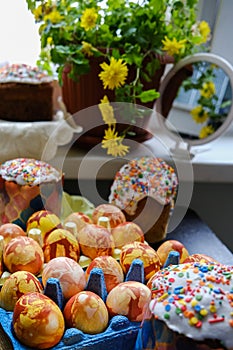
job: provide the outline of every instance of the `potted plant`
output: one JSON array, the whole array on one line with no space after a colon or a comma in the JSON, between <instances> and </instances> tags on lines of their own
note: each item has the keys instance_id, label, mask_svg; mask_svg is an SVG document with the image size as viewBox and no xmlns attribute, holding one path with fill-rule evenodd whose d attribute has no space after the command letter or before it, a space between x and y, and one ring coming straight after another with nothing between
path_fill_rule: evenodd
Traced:
<instances>
[{"instance_id":1,"label":"potted plant","mask_svg":"<svg viewBox=\"0 0 233 350\"><path fill-rule=\"evenodd\" d=\"M108 153L116 155L123 155L128 151L128 147L123 145L124 136L133 130L127 127L119 132L116 127L118 121L115 116L106 118L106 110L113 112L110 105L113 101L144 105L151 108L158 95L159 83L167 63L174 63L186 56L204 49L204 45L209 38L210 28L205 21L197 22L197 12L198 0L143 0L139 1L121 0L81 0L77 1L73 0L26 0L29 8L34 14L36 22L40 23L39 31L41 39L41 51L38 65L53 74L55 69L62 87L63 99L70 114L92 105L101 104L100 109L105 124L105 131L103 135L102 146L106 148ZM138 120L142 120L144 115L130 113L130 120L126 121L132 126L138 124ZM76 93L74 100L71 99L71 90L75 89ZM64 92L68 87L68 95Z\"/></svg>"}]
</instances>

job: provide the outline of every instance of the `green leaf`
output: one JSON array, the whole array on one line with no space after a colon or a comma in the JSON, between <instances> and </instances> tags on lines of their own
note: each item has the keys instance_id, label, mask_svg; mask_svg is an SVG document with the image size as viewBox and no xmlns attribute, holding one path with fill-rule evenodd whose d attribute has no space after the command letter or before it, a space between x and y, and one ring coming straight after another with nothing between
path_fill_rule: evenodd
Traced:
<instances>
[{"instance_id":1,"label":"green leaf","mask_svg":"<svg viewBox=\"0 0 233 350\"><path fill-rule=\"evenodd\" d=\"M144 91L139 95L136 97L139 98L142 103L146 103L152 101L156 99L160 96L160 93L158 92L154 89L149 89L151 90Z\"/></svg>"},{"instance_id":2,"label":"green leaf","mask_svg":"<svg viewBox=\"0 0 233 350\"><path fill-rule=\"evenodd\" d=\"M184 8L184 5L182 1L175 1L173 5L174 9L179 11L179 10Z\"/></svg>"},{"instance_id":3,"label":"green leaf","mask_svg":"<svg viewBox=\"0 0 233 350\"><path fill-rule=\"evenodd\" d=\"M163 9L164 7L164 0L153 0L149 2L151 3L151 5L153 8L153 12L156 13Z\"/></svg>"}]
</instances>

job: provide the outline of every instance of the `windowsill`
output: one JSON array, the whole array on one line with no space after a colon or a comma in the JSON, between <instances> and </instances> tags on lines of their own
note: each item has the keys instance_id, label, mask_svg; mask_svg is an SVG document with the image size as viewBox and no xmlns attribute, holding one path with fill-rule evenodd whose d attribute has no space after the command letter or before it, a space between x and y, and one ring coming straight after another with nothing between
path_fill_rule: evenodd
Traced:
<instances>
[{"instance_id":1,"label":"windowsill","mask_svg":"<svg viewBox=\"0 0 233 350\"><path fill-rule=\"evenodd\" d=\"M117 170L126 162L129 157L124 159L120 158L115 159L107 156L101 148L100 146L93 151L88 152L88 151L78 148L77 144L70 148L67 154L67 146L58 148L57 154L53 161L49 161L55 166L62 167L66 179L93 179L97 173L100 180L112 180ZM196 147L196 153L192 161L194 176L194 182L200 182L233 183L233 125L225 134L207 145ZM154 138L143 143L140 147L130 154L130 158L135 157L142 156L145 154L145 146L148 153L162 158L166 160L168 156L168 150L164 151L164 146L162 147Z\"/></svg>"}]
</instances>

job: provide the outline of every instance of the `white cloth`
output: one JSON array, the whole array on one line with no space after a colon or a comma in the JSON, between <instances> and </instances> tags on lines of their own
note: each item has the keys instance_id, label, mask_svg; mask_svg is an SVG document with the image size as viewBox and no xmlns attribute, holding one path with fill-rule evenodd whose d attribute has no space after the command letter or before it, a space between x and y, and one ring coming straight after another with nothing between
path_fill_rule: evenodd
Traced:
<instances>
[{"instance_id":1,"label":"white cloth","mask_svg":"<svg viewBox=\"0 0 233 350\"><path fill-rule=\"evenodd\" d=\"M82 128L77 126L76 128L70 125L69 121L64 120L63 116L60 113L59 119L49 122L10 122L2 120L0 122L0 162L19 157L28 157L39 159L43 156L43 160L50 160L55 156L58 146L63 146L69 144L72 140L74 133L81 132Z\"/></svg>"}]
</instances>

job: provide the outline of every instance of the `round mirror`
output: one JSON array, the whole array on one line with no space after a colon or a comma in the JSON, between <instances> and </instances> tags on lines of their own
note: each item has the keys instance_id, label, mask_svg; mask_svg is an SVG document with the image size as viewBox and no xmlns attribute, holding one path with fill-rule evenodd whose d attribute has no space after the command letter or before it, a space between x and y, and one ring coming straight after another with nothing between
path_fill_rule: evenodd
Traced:
<instances>
[{"instance_id":1,"label":"round mirror","mask_svg":"<svg viewBox=\"0 0 233 350\"><path fill-rule=\"evenodd\" d=\"M215 139L223 133L231 123L233 119L233 105L232 101L233 81L233 68L229 62L220 56L210 53L202 53L187 57L176 64L165 76L160 87L160 98L156 101L155 106L162 127L174 138L181 137L187 143L189 148L192 146L205 144Z\"/></svg>"}]
</instances>

